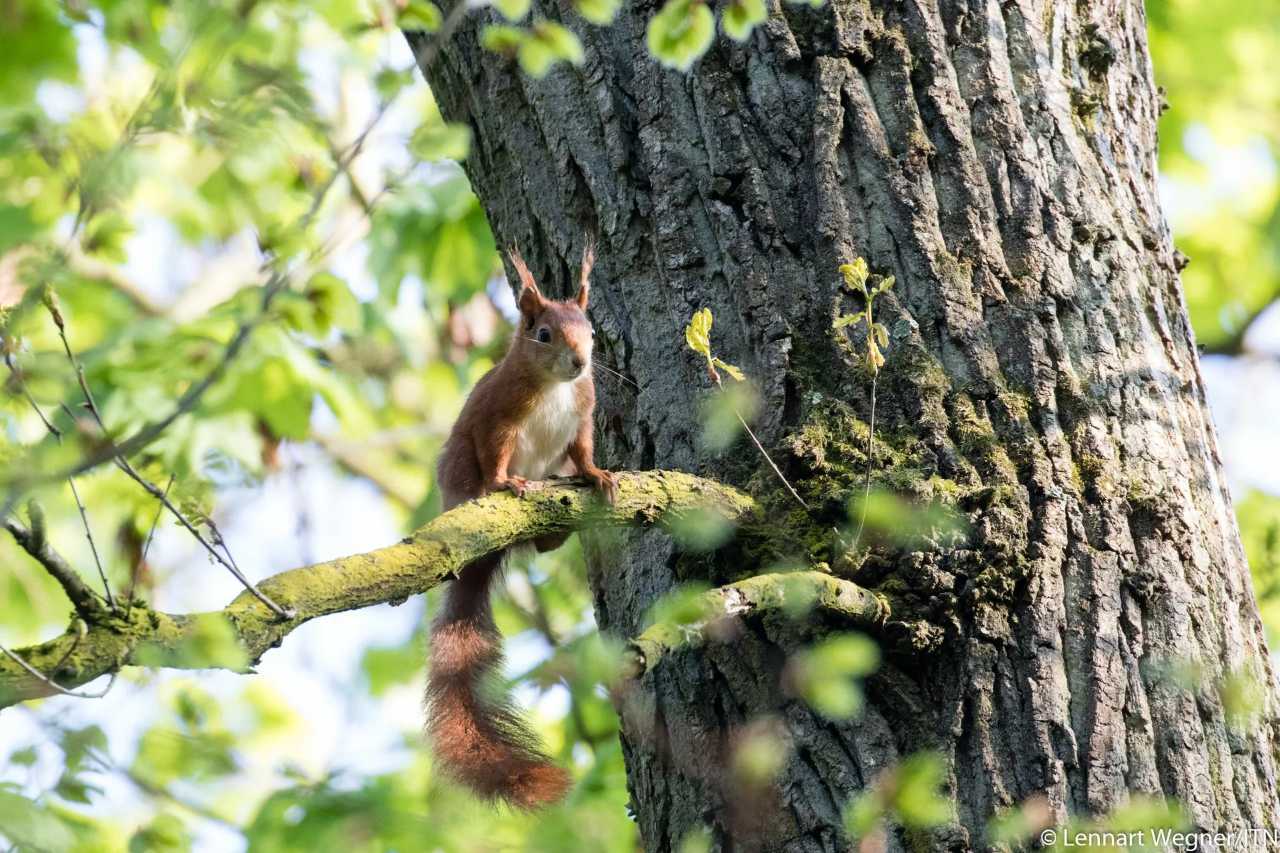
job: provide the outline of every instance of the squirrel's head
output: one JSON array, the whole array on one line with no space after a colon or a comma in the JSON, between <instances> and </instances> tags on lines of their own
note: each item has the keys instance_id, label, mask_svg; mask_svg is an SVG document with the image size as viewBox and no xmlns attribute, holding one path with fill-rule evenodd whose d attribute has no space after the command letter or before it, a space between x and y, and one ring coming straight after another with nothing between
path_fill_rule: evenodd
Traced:
<instances>
[{"instance_id":1,"label":"squirrel's head","mask_svg":"<svg viewBox=\"0 0 1280 853\"><path fill-rule=\"evenodd\" d=\"M594 259L594 248L589 242L583 255L578 292L574 298L567 300L550 300L544 297L519 253L511 248L509 257L521 281L521 287L517 299L520 317L512 349L519 349L521 358L541 373L547 380L565 382L576 380L590 369L593 344L593 329L585 313L589 295L589 278Z\"/></svg>"}]
</instances>

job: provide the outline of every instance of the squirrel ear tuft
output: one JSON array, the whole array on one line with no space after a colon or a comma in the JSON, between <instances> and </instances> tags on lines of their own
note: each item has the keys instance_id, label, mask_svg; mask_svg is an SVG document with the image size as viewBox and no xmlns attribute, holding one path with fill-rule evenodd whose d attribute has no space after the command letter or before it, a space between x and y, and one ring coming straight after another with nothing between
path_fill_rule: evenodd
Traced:
<instances>
[{"instance_id":1,"label":"squirrel ear tuft","mask_svg":"<svg viewBox=\"0 0 1280 853\"><path fill-rule=\"evenodd\" d=\"M588 305L590 285L590 274L594 265L595 255L594 243L589 237L585 244L581 267L579 289L576 297L576 301L580 308L585 311Z\"/></svg>"},{"instance_id":2,"label":"squirrel ear tuft","mask_svg":"<svg viewBox=\"0 0 1280 853\"><path fill-rule=\"evenodd\" d=\"M540 312L544 306L545 301L532 275L519 252L514 247L508 250L508 256L517 273L521 286L516 300L520 311L531 322L534 315Z\"/></svg>"}]
</instances>

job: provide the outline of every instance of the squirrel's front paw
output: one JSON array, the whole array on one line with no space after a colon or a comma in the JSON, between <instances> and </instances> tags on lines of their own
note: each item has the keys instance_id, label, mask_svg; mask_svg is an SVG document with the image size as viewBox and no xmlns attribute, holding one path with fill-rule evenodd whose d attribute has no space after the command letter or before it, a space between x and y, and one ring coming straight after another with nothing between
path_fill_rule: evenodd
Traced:
<instances>
[{"instance_id":1,"label":"squirrel's front paw","mask_svg":"<svg viewBox=\"0 0 1280 853\"><path fill-rule=\"evenodd\" d=\"M530 486L530 481L523 477L519 476L508 476L505 480L499 481L494 484L494 490L508 490L518 497L523 497Z\"/></svg>"},{"instance_id":2,"label":"squirrel's front paw","mask_svg":"<svg viewBox=\"0 0 1280 853\"><path fill-rule=\"evenodd\" d=\"M596 490L600 492L607 502L612 505L616 502L617 476L611 472L598 468L593 468L583 473Z\"/></svg>"}]
</instances>

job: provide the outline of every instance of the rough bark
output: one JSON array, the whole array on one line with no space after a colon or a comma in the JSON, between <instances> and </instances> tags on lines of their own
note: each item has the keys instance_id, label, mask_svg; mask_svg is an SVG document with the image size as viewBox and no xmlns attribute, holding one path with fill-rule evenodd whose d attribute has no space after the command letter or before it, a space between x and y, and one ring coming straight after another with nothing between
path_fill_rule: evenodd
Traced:
<instances>
[{"instance_id":1,"label":"rough bark","mask_svg":"<svg viewBox=\"0 0 1280 853\"><path fill-rule=\"evenodd\" d=\"M869 707L856 723L828 722L785 693L780 677L793 639L769 623L745 624L735 640L670 655L643 678L644 703L622 709L631 802L649 851L673 850L693 827L711 826L716 849L846 850L839 811L884 768L923 748L945 755L958 820L923 840L894 832L888 848L983 849L983 824L1000 808L1043 795L1055 820L1110 811L1136 792L1179 798L1198 827L1223 831L1280 824L1276 774L1280 748L1275 685L1223 475L1156 182L1156 94L1139 0L829 1L820 9L771 2L770 19L742 46L721 37L688 75L662 68L645 52L644 24L657 9L653 0L627 4L611 28L586 26L566 0L537 0L534 15L562 20L584 39L586 63L533 80L477 43L488 12L472 17L426 74L448 120L468 123L475 137L466 168L501 245L516 245L551 293L566 295L586 232L600 241L591 311L604 358L638 387L602 381L597 446L610 467L673 467L749 486L812 557L828 560L864 584L910 596L942 640L931 654L895 651L869 685ZM957 505L972 522L962 547L889 550L844 561L807 532L829 529L862 472L869 385L832 317L862 307L841 286L836 266L858 255L898 285L877 304L892 337L879 387L877 482ZM817 511L805 516L779 495L748 445L716 456L699 447L699 407L710 391L702 364L684 348L682 327L699 306L715 312L714 348L751 374L763 399L757 430ZM737 578L752 568L722 560L682 558L659 532L591 551L597 619L605 630L635 636L648 606L686 577ZM742 819L722 781L724 752L735 731L761 717L780 718L793 746L766 829ZM1214 683L1233 671L1250 671L1267 685L1263 717L1245 732L1231 728ZM1162 676L1172 661L1200 663L1205 681L1193 688Z\"/></svg>"}]
</instances>

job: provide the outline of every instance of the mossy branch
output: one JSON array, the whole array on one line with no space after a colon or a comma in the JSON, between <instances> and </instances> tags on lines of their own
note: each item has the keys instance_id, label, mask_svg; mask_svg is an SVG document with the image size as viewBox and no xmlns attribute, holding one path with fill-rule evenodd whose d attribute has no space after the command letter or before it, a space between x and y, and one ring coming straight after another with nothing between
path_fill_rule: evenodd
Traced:
<instances>
[{"instance_id":1,"label":"mossy branch","mask_svg":"<svg viewBox=\"0 0 1280 853\"><path fill-rule=\"evenodd\" d=\"M677 524L686 513L716 512L735 524L750 523L756 510L752 499L730 487L676 471L620 473L615 505L606 505L588 488L570 481L552 482L520 499L504 492L468 502L434 519L401 542L378 550L282 572L263 581L258 588L296 615L282 620L246 591L221 610L195 614L168 614L136 605L130 610L103 614L87 626L36 646L15 650L22 659L64 688L73 688L129 665L162 660L170 667L211 666L207 660L196 661L182 652L212 620L224 619L231 627L250 665L302 623L333 613L399 601L431 589L475 559L533 537L587 528ZM0 658L0 708L53 693L52 688L8 658Z\"/></svg>"},{"instance_id":2,"label":"mossy branch","mask_svg":"<svg viewBox=\"0 0 1280 853\"><path fill-rule=\"evenodd\" d=\"M692 624L655 623L628 644L625 674L634 679L653 669L662 658L674 652L702 646L725 619L744 618L758 612L773 611L791 614L797 618L809 612L819 612L869 631L882 626L891 614L888 600L853 583L820 571L803 571L759 575L710 590L702 595L699 604L704 617Z\"/></svg>"}]
</instances>

